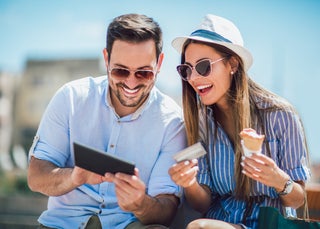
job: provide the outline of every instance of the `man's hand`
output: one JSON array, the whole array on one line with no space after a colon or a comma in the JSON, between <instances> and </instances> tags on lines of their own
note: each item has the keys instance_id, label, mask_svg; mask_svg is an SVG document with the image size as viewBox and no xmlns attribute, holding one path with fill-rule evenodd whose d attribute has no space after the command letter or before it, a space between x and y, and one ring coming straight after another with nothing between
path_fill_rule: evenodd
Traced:
<instances>
[{"instance_id":1,"label":"man's hand","mask_svg":"<svg viewBox=\"0 0 320 229\"><path fill-rule=\"evenodd\" d=\"M75 185L79 186L86 183L87 184L92 184L90 185L99 184L105 181L104 177L100 175L89 171L81 168L77 166L75 166L72 172L71 177L72 181Z\"/></svg>"},{"instance_id":2,"label":"man's hand","mask_svg":"<svg viewBox=\"0 0 320 229\"><path fill-rule=\"evenodd\" d=\"M123 210L133 212L138 210L142 207L144 199L146 196L146 187L142 180L139 177L139 172L137 168L135 168L135 175L130 175L122 173L110 174L112 173L107 173L103 180L115 183L115 189L119 205Z\"/></svg>"},{"instance_id":3,"label":"man's hand","mask_svg":"<svg viewBox=\"0 0 320 229\"><path fill-rule=\"evenodd\" d=\"M122 210L131 212L144 224L152 224L156 223L158 224L169 225L171 221L175 214L177 207L179 203L179 199L173 194L160 194L154 197L149 196L146 192L146 187L144 183L139 176L139 172L137 168L135 168L135 175L130 175L122 173L118 173L114 174L108 173L105 174L104 181L111 182L115 183L115 190L119 205Z\"/></svg>"}]
</instances>

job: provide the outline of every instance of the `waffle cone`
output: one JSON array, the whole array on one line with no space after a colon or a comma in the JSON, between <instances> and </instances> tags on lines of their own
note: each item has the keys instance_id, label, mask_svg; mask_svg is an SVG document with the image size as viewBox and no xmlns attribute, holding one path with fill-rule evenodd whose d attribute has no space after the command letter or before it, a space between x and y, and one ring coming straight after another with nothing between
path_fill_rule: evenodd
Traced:
<instances>
[{"instance_id":1,"label":"waffle cone","mask_svg":"<svg viewBox=\"0 0 320 229\"><path fill-rule=\"evenodd\" d=\"M264 140L265 136L263 135L257 134L255 130L250 128L244 128L240 133L240 137L242 138L244 146L249 150L252 151L260 151L262 147L262 144Z\"/></svg>"}]
</instances>

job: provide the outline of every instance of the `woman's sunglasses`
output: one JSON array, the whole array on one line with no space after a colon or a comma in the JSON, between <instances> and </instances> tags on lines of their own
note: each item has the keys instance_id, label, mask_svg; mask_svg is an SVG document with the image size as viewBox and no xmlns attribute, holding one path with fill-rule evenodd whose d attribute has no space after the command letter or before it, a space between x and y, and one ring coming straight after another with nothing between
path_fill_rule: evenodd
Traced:
<instances>
[{"instance_id":1,"label":"woman's sunglasses","mask_svg":"<svg viewBox=\"0 0 320 229\"><path fill-rule=\"evenodd\" d=\"M151 70L131 70L124 68L115 67L115 68L110 69L108 70L112 77L118 78L119 79L123 79L127 78L130 74L132 72L133 72L136 78L140 79L144 79L149 80L154 78L155 76L155 71Z\"/></svg>"},{"instance_id":2,"label":"woman's sunglasses","mask_svg":"<svg viewBox=\"0 0 320 229\"><path fill-rule=\"evenodd\" d=\"M187 81L190 80L192 73L193 69L195 69L198 74L204 77L208 76L211 72L211 65L216 63L220 61L225 59L227 57L223 57L212 62L210 59L205 59L198 62L196 64L194 67L189 65L190 64L182 64L177 66L177 70L182 79L183 80Z\"/></svg>"}]
</instances>

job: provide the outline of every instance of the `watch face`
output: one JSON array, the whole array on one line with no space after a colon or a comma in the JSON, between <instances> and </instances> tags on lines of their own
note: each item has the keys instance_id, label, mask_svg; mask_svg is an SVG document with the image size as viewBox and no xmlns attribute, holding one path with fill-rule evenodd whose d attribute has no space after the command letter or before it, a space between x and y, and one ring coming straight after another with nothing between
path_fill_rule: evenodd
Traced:
<instances>
[{"instance_id":1,"label":"watch face","mask_svg":"<svg viewBox=\"0 0 320 229\"><path fill-rule=\"evenodd\" d=\"M283 191L278 193L280 195L286 195L290 193L292 191L293 187L293 182L290 178L290 180L288 180L284 187Z\"/></svg>"},{"instance_id":2,"label":"watch face","mask_svg":"<svg viewBox=\"0 0 320 229\"><path fill-rule=\"evenodd\" d=\"M286 195L290 193L292 191L294 182L290 179L290 180L287 181L285 185L284 190L278 193L278 195Z\"/></svg>"},{"instance_id":3,"label":"watch face","mask_svg":"<svg viewBox=\"0 0 320 229\"><path fill-rule=\"evenodd\" d=\"M286 186L285 190L286 194L290 193L292 191L293 187L293 182L294 181L290 180L286 183Z\"/></svg>"}]
</instances>

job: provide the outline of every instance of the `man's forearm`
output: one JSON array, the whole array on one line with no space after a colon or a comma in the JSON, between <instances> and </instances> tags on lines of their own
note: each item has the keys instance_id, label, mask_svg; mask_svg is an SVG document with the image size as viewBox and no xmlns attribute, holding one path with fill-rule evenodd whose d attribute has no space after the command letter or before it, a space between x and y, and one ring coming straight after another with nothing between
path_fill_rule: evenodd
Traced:
<instances>
[{"instance_id":1,"label":"man's forearm","mask_svg":"<svg viewBox=\"0 0 320 229\"><path fill-rule=\"evenodd\" d=\"M37 159L32 156L30 163L28 171L28 185L32 191L39 192L45 195L50 196L57 196L62 195L72 190L77 187L71 182L71 178L72 168L60 168L51 163L47 161Z\"/></svg>"},{"instance_id":2,"label":"man's forearm","mask_svg":"<svg viewBox=\"0 0 320 229\"><path fill-rule=\"evenodd\" d=\"M141 208L133 212L135 215L141 222L142 223L146 225L151 224L160 224L168 226L171 222L173 218L175 215L177 208L179 204L179 198L171 194L163 194L155 197L153 197L146 195L146 196L141 206L143 206Z\"/></svg>"}]
</instances>

